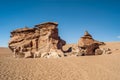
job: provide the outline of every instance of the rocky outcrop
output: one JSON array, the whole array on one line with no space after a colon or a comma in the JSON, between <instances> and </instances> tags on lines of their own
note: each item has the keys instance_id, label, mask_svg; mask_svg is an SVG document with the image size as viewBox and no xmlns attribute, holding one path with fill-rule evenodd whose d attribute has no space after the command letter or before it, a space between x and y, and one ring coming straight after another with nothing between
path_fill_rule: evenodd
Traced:
<instances>
[{"instance_id":1,"label":"rocky outcrop","mask_svg":"<svg viewBox=\"0 0 120 80\"><path fill-rule=\"evenodd\" d=\"M38 52L39 55L42 55L42 53L50 53L51 48L52 49L58 51L56 50L60 50L62 51L62 46L66 44L66 42L60 38L60 36L58 34L58 27L57 29L58 24L54 22L47 22L45 23L44 23L36 25L35 26L34 28L27 28L27 27L15 30L11 32L11 38L9 42L9 48L14 52L14 53L15 54L16 52L13 51L15 51L15 49L18 51L17 54L18 54L19 51L19 53L20 55L20 52L26 53L27 52L32 53L31 57L32 56L33 56L35 52ZM62 54L64 53L60 53ZM25 57L27 57L26 55Z\"/></svg>"},{"instance_id":2,"label":"rocky outcrop","mask_svg":"<svg viewBox=\"0 0 120 80\"><path fill-rule=\"evenodd\" d=\"M78 42L78 46L82 52L84 49L84 54L81 55L95 55L95 51L97 48L98 50L100 45L104 45L104 42L100 42L93 39L91 35L86 31L83 37L82 36Z\"/></svg>"},{"instance_id":3,"label":"rocky outcrop","mask_svg":"<svg viewBox=\"0 0 120 80\"><path fill-rule=\"evenodd\" d=\"M89 45L95 43L99 44L100 45L104 45L104 42L100 42L96 40L94 40L91 35L91 34L88 33L88 31L85 31L84 36L80 38L78 42L78 46L82 47L81 46Z\"/></svg>"}]
</instances>

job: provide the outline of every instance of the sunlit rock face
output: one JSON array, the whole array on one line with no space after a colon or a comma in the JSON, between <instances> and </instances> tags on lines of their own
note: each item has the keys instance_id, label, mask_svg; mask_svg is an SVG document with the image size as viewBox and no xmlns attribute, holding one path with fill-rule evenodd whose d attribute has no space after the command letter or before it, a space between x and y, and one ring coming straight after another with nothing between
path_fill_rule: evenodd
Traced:
<instances>
[{"instance_id":1,"label":"sunlit rock face","mask_svg":"<svg viewBox=\"0 0 120 80\"><path fill-rule=\"evenodd\" d=\"M33 54L30 56L33 56L35 52L38 52L40 56L41 55L43 54L41 53L46 53L44 52L51 54L51 52L52 54L51 49L56 51L59 50L62 52L62 46L66 44L66 42L60 38L59 34L58 33L58 27L57 29L58 23L52 22L47 22L45 23L44 23L36 25L35 26L34 28L30 28L24 27L26 28L17 29L11 32L11 37L9 43L9 48L14 52L17 48L17 50L19 53L20 55L21 51L23 53L27 52L31 52Z\"/></svg>"},{"instance_id":2,"label":"sunlit rock face","mask_svg":"<svg viewBox=\"0 0 120 80\"><path fill-rule=\"evenodd\" d=\"M100 45L104 45L104 42L100 42L93 39L91 34L90 34L86 31L85 30L84 36L79 39L78 43L78 47L85 50L85 53L83 54L88 55L95 55L95 51L97 48L98 50Z\"/></svg>"}]
</instances>

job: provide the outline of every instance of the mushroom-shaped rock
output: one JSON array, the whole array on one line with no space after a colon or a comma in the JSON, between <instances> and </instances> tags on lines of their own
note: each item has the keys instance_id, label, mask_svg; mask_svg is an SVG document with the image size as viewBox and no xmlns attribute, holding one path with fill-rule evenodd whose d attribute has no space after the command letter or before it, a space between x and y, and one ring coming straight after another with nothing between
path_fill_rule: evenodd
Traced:
<instances>
[{"instance_id":1,"label":"mushroom-shaped rock","mask_svg":"<svg viewBox=\"0 0 120 80\"><path fill-rule=\"evenodd\" d=\"M85 31L84 36L80 38L80 40L78 42L78 47L82 49L86 50L85 56L86 55L95 55L95 50L99 48L99 46L104 44L104 42L101 42L93 39L91 34L88 33L88 31Z\"/></svg>"}]
</instances>

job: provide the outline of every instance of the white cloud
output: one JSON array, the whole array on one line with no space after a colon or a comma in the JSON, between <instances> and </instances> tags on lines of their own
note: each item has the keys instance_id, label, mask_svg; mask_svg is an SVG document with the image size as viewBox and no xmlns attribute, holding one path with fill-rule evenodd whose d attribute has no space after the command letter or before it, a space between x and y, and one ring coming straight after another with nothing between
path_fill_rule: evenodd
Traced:
<instances>
[{"instance_id":1,"label":"white cloud","mask_svg":"<svg viewBox=\"0 0 120 80\"><path fill-rule=\"evenodd\" d=\"M118 36L116 37L120 39L120 36Z\"/></svg>"}]
</instances>

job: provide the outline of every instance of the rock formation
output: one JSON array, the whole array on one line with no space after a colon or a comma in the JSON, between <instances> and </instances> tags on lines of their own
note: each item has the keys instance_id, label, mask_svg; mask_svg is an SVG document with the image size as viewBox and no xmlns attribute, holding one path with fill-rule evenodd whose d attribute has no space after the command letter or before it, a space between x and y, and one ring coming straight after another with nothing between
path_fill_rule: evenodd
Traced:
<instances>
[{"instance_id":1,"label":"rock formation","mask_svg":"<svg viewBox=\"0 0 120 80\"><path fill-rule=\"evenodd\" d=\"M9 47L14 53L14 49L20 49L16 51L20 53L18 54L22 53L20 51L24 52L28 52L32 51L31 52L33 55L31 55L32 57L36 51L37 53L38 51L39 55L42 55L42 53L46 53L44 52L51 54L50 51L52 49L57 51L60 50L62 52L62 46L66 44L66 42L59 37L58 32L58 27L57 29L58 24L54 22L48 22L44 23L36 25L35 26L34 28L30 28L24 27L26 28L17 29L11 32L11 38L9 42ZM62 56L63 53L61 53ZM26 55L25 57L27 57Z\"/></svg>"},{"instance_id":2,"label":"rock formation","mask_svg":"<svg viewBox=\"0 0 120 80\"><path fill-rule=\"evenodd\" d=\"M80 40L78 42L78 46L90 45L91 44L96 43L100 45L103 45L104 43L105 42L100 42L96 40L93 39L91 35L91 34L88 33L88 31L85 31L84 36L80 38Z\"/></svg>"},{"instance_id":3,"label":"rock formation","mask_svg":"<svg viewBox=\"0 0 120 80\"><path fill-rule=\"evenodd\" d=\"M83 37L82 36L78 42L78 48L79 46L80 50L84 51L82 50L86 51L84 53L84 55L95 55L95 50L100 48L99 47L99 46L104 44L104 42L100 42L93 39L91 35L86 31L85 32L85 33Z\"/></svg>"}]
</instances>

